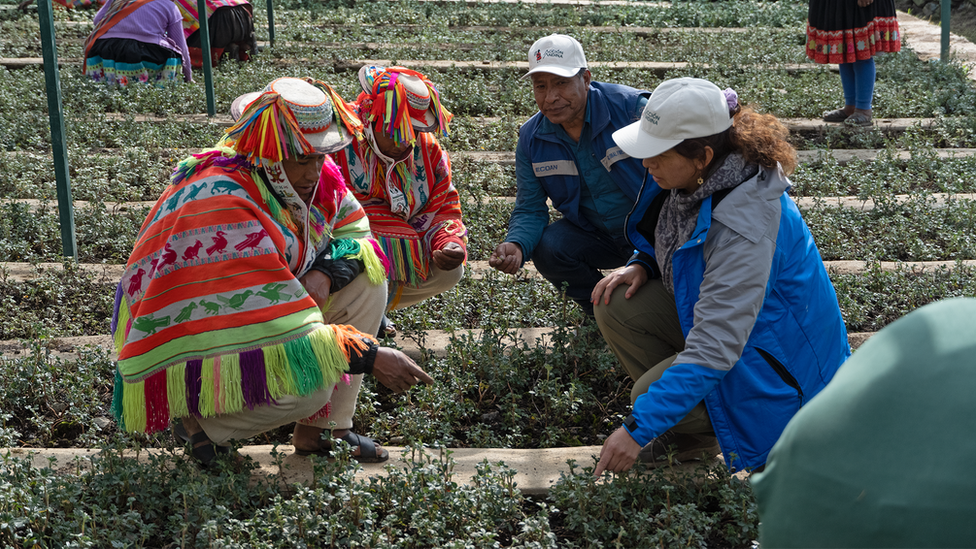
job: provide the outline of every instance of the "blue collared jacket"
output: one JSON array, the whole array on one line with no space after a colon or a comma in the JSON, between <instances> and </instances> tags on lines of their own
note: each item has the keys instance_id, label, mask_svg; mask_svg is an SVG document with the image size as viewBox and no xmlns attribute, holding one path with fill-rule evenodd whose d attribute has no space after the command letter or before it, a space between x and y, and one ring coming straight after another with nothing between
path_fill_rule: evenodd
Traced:
<instances>
[{"instance_id":1,"label":"blue collared jacket","mask_svg":"<svg viewBox=\"0 0 976 549\"><path fill-rule=\"evenodd\" d=\"M518 187L516 203L511 216L506 241L515 242L521 247L524 261L530 259L533 251L549 221L546 197L565 218L586 230L596 229L580 212L580 176L574 153L557 135L557 128L539 111L521 127L516 153L517 163L528 163L532 171L526 174L517 169ZM640 119L643 101L650 93L626 86L590 81L586 107L590 122L591 147L613 180L631 200L636 200L645 174L641 159L635 159L624 153L612 140L612 133Z\"/></svg>"}]
</instances>

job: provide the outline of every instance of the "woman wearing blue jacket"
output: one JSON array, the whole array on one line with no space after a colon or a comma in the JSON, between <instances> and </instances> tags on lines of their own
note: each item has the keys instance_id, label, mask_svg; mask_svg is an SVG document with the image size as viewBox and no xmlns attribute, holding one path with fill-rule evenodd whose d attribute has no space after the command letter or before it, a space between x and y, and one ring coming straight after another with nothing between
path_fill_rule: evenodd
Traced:
<instances>
[{"instance_id":1,"label":"woman wearing blue jacket","mask_svg":"<svg viewBox=\"0 0 976 549\"><path fill-rule=\"evenodd\" d=\"M787 130L775 117L739 107L734 90L723 91L705 79L681 78L665 81L652 93L639 121L614 133L614 140L630 157L641 158L653 180L647 179L626 224L626 233L637 251L626 267L601 280L592 293L597 323L611 348L634 381L632 415L605 441L595 473L628 471L638 458L650 466L722 452L730 470L759 469L790 418L828 383L851 351L835 293L810 232L787 190L791 184L785 175L796 166L796 151L786 142Z\"/></svg>"}]
</instances>

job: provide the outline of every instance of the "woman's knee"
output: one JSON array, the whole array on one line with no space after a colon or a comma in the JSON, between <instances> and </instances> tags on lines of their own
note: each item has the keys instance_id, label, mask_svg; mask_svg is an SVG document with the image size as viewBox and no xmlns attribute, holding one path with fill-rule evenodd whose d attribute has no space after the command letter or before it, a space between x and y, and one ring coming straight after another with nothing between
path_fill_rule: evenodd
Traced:
<instances>
[{"instance_id":1,"label":"woman's knee","mask_svg":"<svg viewBox=\"0 0 976 549\"><path fill-rule=\"evenodd\" d=\"M608 304L604 299L599 299L594 305L593 311L595 320L602 331L606 327L623 325L624 323L619 317L621 309L630 304L625 296L626 292L629 287L625 285L619 285L613 290Z\"/></svg>"}]
</instances>

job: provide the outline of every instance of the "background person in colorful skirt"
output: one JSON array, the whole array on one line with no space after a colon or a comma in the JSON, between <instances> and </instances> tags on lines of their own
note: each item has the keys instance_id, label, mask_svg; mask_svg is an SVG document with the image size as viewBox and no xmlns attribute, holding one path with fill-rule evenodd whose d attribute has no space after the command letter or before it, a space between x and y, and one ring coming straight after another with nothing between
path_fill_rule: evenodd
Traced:
<instances>
[{"instance_id":1,"label":"background person in colorful skirt","mask_svg":"<svg viewBox=\"0 0 976 549\"><path fill-rule=\"evenodd\" d=\"M437 141L436 132L447 133L451 115L443 106L435 86L421 73L400 67L365 66L358 72L362 90L354 106L365 126L363 138L333 155L357 198L365 208L373 235L377 238L391 262L389 310L407 307L454 287L463 275L463 263L466 257L466 229L463 223L459 197L451 181L451 167L448 155ZM392 326L386 318L380 335L393 335Z\"/></svg>"},{"instance_id":2,"label":"background person in colorful skirt","mask_svg":"<svg viewBox=\"0 0 976 549\"><path fill-rule=\"evenodd\" d=\"M646 182L625 227L638 252L625 268L608 275L593 290L596 322L609 345L634 381L632 414L604 443L595 473L628 471L639 458L650 466L668 463L668 455L680 460L715 455L721 450L730 470L762 468L769 451L792 416L805 403L816 396L850 354L845 326L833 287L810 232L788 192L790 183L786 176L796 165L796 152L787 140L788 129L774 117L739 107L735 92L694 77L667 80L653 91L640 121L614 133L614 140L630 157L641 158L653 179Z\"/></svg>"},{"instance_id":3,"label":"background person in colorful skirt","mask_svg":"<svg viewBox=\"0 0 976 549\"><path fill-rule=\"evenodd\" d=\"M536 41L529 49L528 58L533 94L540 111L520 128L516 157L517 196L505 241L497 245L489 260L490 267L514 275L529 258L541 274L561 293L565 283L567 296L577 302L587 315L592 316L591 293L596 283L604 277L601 270L622 267L634 251L624 234L624 218L633 206L646 172L639 160L624 154L611 138L613 132L639 119L649 92L621 85L592 81L582 46L571 36L554 34ZM563 216L550 224L548 199Z\"/></svg>"},{"instance_id":4,"label":"background person in colorful skirt","mask_svg":"<svg viewBox=\"0 0 976 549\"><path fill-rule=\"evenodd\" d=\"M818 63L839 63L845 107L824 113L822 118L827 122L840 122L856 126L869 126L872 122L872 104L876 73L873 56L880 52L900 52L901 44L894 0L810 0L808 15L806 55Z\"/></svg>"},{"instance_id":5,"label":"background person in colorful skirt","mask_svg":"<svg viewBox=\"0 0 976 549\"><path fill-rule=\"evenodd\" d=\"M232 60L248 61L257 52L257 44L254 32L253 9L250 3L245 0L207 0L206 4L212 63L216 66L226 52ZM184 33L194 69L202 66L202 56L198 14L196 0L175 0L182 17Z\"/></svg>"},{"instance_id":6,"label":"background person in colorful skirt","mask_svg":"<svg viewBox=\"0 0 976 549\"><path fill-rule=\"evenodd\" d=\"M188 50L184 39L179 11L171 0L113 0L104 5L95 16L93 31L84 44L84 72L95 81L124 86L137 82L159 85L175 80L181 73L186 82L193 82Z\"/></svg>"},{"instance_id":7,"label":"background person in colorful skirt","mask_svg":"<svg viewBox=\"0 0 976 549\"><path fill-rule=\"evenodd\" d=\"M357 131L355 117L342 117L341 99L324 83L285 78L272 81L258 97L237 103L247 108L215 149L190 156L177 166L172 181L144 221L118 289L112 328L119 354L113 409L123 430L152 432L168 428L171 418L183 418L175 430L192 444L192 454L206 466L219 454L230 452L228 444L298 420L293 441L298 454L327 453L329 444L321 436L332 424L326 413L334 389L346 374L373 373L381 383L398 392L433 380L402 352L378 346L369 334L339 323L371 315L371 328L379 323L385 300L385 272L360 217L349 227L341 227L345 183L334 166L324 166L327 154ZM323 292L320 278L323 257L361 262L367 277L356 276L342 291Z\"/></svg>"}]
</instances>

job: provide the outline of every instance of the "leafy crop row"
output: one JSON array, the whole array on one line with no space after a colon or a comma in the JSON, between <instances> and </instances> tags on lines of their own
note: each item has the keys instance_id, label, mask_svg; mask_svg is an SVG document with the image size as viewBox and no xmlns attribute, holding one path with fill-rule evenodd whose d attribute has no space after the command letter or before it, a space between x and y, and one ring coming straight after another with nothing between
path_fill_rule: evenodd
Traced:
<instances>
[{"instance_id":1,"label":"leafy crop row","mask_svg":"<svg viewBox=\"0 0 976 549\"><path fill-rule=\"evenodd\" d=\"M502 329L567 325L573 326L584 321L580 312L542 279L517 277L490 272L479 278L466 277L455 289L410 308L389 313L402 331L420 339L426 330ZM69 268L62 272L48 272L32 282L13 282L0 269L0 314L5 320L0 326L0 340L19 339L30 340L48 335L104 335L108 333L116 281ZM871 262L872 267L862 274L834 274L832 276L849 332L874 332L917 307L942 298L976 294L976 281L973 268L963 265L917 272L906 267L893 271L884 271Z\"/></svg>"},{"instance_id":2,"label":"leafy crop row","mask_svg":"<svg viewBox=\"0 0 976 549\"><path fill-rule=\"evenodd\" d=\"M976 193L976 157L963 155L953 158L940 158L933 146L916 145L907 159L898 159L898 151L890 140L873 161L854 160L841 164L829 153L820 161L801 164L791 178L794 195L798 197L833 196L853 196L884 200L894 194L959 193ZM173 166L191 150L186 148L164 149L131 146L94 153L73 146L68 150L73 199L100 202L133 202L154 200L168 183ZM0 197L54 200L57 196L51 156L39 153L0 153ZM490 197L514 197L516 189L513 166L478 160L455 154L453 178L455 185L466 199L484 202ZM502 145L510 141L517 130L508 124L475 125L467 118L446 141L454 148L487 143L487 150L500 150L491 145ZM144 124L147 130L157 126ZM901 142L911 141L907 136Z\"/></svg>"},{"instance_id":3,"label":"leafy crop row","mask_svg":"<svg viewBox=\"0 0 976 549\"><path fill-rule=\"evenodd\" d=\"M21 338L31 354L0 362L0 447L100 446L106 450L90 463L93 471L36 469L9 457L0 459L0 545L15 547L195 546L250 547L341 546L464 547L744 547L757 537L758 519L749 486L707 466L695 476L629 475L597 483L588 464L576 464L543 500L522 497L505 467L486 463L470 487L454 482L450 459L413 455L405 470L370 482L355 481L346 460L317 465L315 482L309 488L252 482L247 470L202 474L185 461L166 435L121 435L107 413L114 367L106 350L84 349L77 359L61 359L50 350L58 336L107 334L115 283L68 266L29 283L14 283L0 271L0 340ZM826 67L790 72L785 65L804 61L802 40L806 1L633 3L627 6L576 6L395 2L283 0L275 3L279 45L246 64L224 63L215 70L217 110L224 114L233 98L281 75L314 76L330 82L349 100L359 91L354 72L335 68L353 58L522 61L529 44L547 29L575 30L586 26L751 27L753 33L580 33L591 61L689 61L692 65L664 73L594 68L594 78L652 89L666 77L699 76L738 90L743 101L782 117L816 118L841 98L839 78ZM396 396L370 380L365 383L356 420L357 430L393 445L532 448L599 444L628 411L630 383L592 325L545 281L491 273L414 307L390 313L402 333L424 348L421 363L439 382ZM879 205L867 213L817 204L804 212L825 258L925 260L975 258L973 202L959 199L935 208L931 192L973 193L974 160L939 160L933 148L976 145L976 95L960 64L921 63L907 47L900 54L879 56L875 117L945 117L931 129L914 128L901 135L831 128L818 137L794 138L800 148L882 148L878 160L840 165L831 160L803 165L793 177L797 196L857 195ZM136 123L135 116L205 113L202 73L195 84L153 88L105 89L66 65L60 71L75 200L92 200L92 207L75 211L81 262L122 263L145 211L106 209L104 202L151 200L163 189L170 168L186 150L213 145L222 129L209 123ZM520 123L537 110L521 71L418 68L439 84L446 104L457 116L445 144L450 151L513 151ZM38 69L0 70L0 198L54 197L43 73ZM958 295L976 295L973 267L887 272L874 265L863 275L832 275L849 332L875 331L925 303ZM505 232L515 182L513 167L455 158L454 179L465 201L471 259L484 260ZM57 216L52 207L0 206L0 261L56 260L61 250ZM38 53L36 13L0 9L0 57ZM62 56L77 56L93 12L57 10L55 24ZM539 326L554 328L547 343L514 341L506 329ZM447 349L431 349L425 337L430 330L459 330ZM121 448L163 450L146 461L121 457ZM374 42L382 45L372 49L322 47L324 42ZM247 442L288 443L287 427ZM255 3L259 39L267 39L263 4ZM895 202L894 194L913 194L908 202ZM907 160L894 158L901 148L912 152ZM468 327L484 330L478 337L463 334Z\"/></svg>"},{"instance_id":4,"label":"leafy crop row","mask_svg":"<svg viewBox=\"0 0 976 549\"><path fill-rule=\"evenodd\" d=\"M141 461L123 454L124 442L116 442L104 451L61 472L31 467L28 460L5 457L0 466L0 543L7 547L218 547L270 549L302 547L477 548L504 547L549 548L595 548L617 544L628 547L745 547L757 536L757 512L747 484L736 478L716 480L717 467L705 466L686 476L660 471L624 477L603 485L591 476L592 467L578 466L552 488L549 498L526 498L516 487L513 470L500 463L481 463L470 485L458 481L450 451L424 451L415 447L387 477L357 480L357 466L346 457L332 463L316 461L312 486L289 486L276 477L253 483L247 467L222 471L218 477L199 472L171 452L143 453Z\"/></svg>"}]
</instances>

